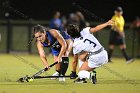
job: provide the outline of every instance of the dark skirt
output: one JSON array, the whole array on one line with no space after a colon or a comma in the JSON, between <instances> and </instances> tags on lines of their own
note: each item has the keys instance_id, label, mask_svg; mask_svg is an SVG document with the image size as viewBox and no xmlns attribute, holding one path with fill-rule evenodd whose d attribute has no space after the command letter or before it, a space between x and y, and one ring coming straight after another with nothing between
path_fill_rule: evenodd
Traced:
<instances>
[{"instance_id":1,"label":"dark skirt","mask_svg":"<svg viewBox=\"0 0 140 93\"><path fill-rule=\"evenodd\" d=\"M109 44L112 45L110 44L115 45L120 45L125 44L125 38L123 38L118 32L111 30L113 31L110 31Z\"/></svg>"}]
</instances>

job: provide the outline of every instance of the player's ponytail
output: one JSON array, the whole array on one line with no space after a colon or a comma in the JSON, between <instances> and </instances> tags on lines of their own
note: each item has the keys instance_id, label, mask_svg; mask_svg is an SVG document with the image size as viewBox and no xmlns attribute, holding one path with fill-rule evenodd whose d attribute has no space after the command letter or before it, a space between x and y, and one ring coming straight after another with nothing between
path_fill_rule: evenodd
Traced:
<instances>
[{"instance_id":1,"label":"player's ponytail","mask_svg":"<svg viewBox=\"0 0 140 93\"><path fill-rule=\"evenodd\" d=\"M29 46L34 39L35 36L33 34L31 38L30 40L31 41L29 41L27 46Z\"/></svg>"}]
</instances>

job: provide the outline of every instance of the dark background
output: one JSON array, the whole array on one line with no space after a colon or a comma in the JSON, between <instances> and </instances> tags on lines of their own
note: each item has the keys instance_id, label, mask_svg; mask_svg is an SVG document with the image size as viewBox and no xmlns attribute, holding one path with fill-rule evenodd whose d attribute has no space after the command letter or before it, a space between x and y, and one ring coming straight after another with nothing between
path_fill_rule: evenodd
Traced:
<instances>
[{"instance_id":1,"label":"dark background","mask_svg":"<svg viewBox=\"0 0 140 93\"><path fill-rule=\"evenodd\" d=\"M79 9L75 8L77 7L72 6L72 3L76 2L79 5L95 14L99 17L104 19L107 20L111 18L114 12L115 7L118 6L122 6L122 7L124 11L124 17L127 22L129 22L135 19L136 16L140 16L140 0L9 0L9 4L14 8L17 10L18 10L24 14L27 15L32 18L36 20L50 20L48 19L52 18L53 12L57 10L61 11L62 15L68 15L68 13L73 12ZM15 19L20 19L21 17L14 13L9 11L8 9L3 8L2 4L7 0L0 0L1 2L1 13L0 11L1 18L4 18L4 13L6 12L10 12L10 18ZM85 15L87 20L94 21L99 21L97 20L96 20L85 13L83 14Z\"/></svg>"}]
</instances>

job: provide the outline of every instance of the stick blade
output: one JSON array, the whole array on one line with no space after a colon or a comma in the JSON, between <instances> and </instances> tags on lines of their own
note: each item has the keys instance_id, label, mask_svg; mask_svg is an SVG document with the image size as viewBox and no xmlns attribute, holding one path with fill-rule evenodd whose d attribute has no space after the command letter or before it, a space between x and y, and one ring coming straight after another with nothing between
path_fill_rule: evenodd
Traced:
<instances>
[{"instance_id":1,"label":"stick blade","mask_svg":"<svg viewBox=\"0 0 140 93\"><path fill-rule=\"evenodd\" d=\"M19 78L16 82L24 82L24 79L23 78Z\"/></svg>"}]
</instances>

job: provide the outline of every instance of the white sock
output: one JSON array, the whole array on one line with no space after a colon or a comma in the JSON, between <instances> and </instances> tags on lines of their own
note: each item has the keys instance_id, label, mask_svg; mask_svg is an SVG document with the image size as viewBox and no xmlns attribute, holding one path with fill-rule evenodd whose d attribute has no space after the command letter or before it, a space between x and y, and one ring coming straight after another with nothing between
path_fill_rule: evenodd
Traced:
<instances>
[{"instance_id":1,"label":"white sock","mask_svg":"<svg viewBox=\"0 0 140 93\"><path fill-rule=\"evenodd\" d=\"M81 67L84 62L80 60L78 60L79 65L79 69Z\"/></svg>"},{"instance_id":2,"label":"white sock","mask_svg":"<svg viewBox=\"0 0 140 93\"><path fill-rule=\"evenodd\" d=\"M83 71L79 71L78 76L80 79L85 78L89 79L90 77L90 72L89 72L85 70L81 70Z\"/></svg>"}]
</instances>

